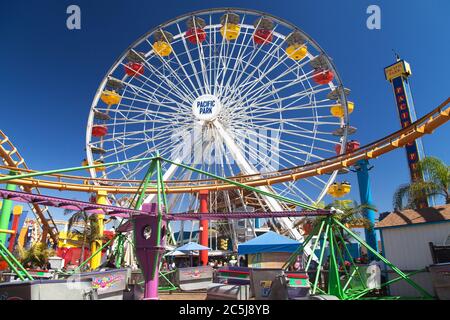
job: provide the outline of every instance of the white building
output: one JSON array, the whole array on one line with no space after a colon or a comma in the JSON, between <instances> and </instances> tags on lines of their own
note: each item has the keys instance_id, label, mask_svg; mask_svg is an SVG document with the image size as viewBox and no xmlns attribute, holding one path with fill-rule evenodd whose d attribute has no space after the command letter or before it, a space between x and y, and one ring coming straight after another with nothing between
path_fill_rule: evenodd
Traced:
<instances>
[{"instance_id":1,"label":"white building","mask_svg":"<svg viewBox=\"0 0 450 320\"><path fill-rule=\"evenodd\" d=\"M436 245L443 245L450 233L450 205L443 205L434 207L416 210L405 210L388 214L385 218L376 224L376 227L380 232L381 243L383 256L406 273L426 268L433 263L430 247L428 243L432 242ZM405 281L400 281L390 285L390 294L394 296L401 296L416 297L420 296L417 290L412 287ZM419 285L433 295L435 295L431 278L429 272L421 273L410 277ZM399 277L394 273L389 275L389 279Z\"/></svg>"}]
</instances>

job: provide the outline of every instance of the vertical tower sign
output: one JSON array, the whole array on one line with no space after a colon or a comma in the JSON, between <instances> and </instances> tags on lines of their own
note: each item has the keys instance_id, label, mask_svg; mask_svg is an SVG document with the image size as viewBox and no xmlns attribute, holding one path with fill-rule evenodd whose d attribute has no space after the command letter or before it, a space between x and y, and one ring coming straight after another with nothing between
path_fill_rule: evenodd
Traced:
<instances>
[{"instance_id":1,"label":"vertical tower sign","mask_svg":"<svg viewBox=\"0 0 450 320\"><path fill-rule=\"evenodd\" d=\"M416 120L416 117L413 100L408 79L411 74L410 64L403 60L397 59L397 62L385 68L385 77L392 84L399 117L402 128L406 127ZM420 139L418 139L405 145L407 161L410 173L411 181L419 181L424 179L422 174L418 169L418 162L424 157L424 153L422 143ZM426 199L419 204L420 208L428 207L428 200Z\"/></svg>"}]
</instances>

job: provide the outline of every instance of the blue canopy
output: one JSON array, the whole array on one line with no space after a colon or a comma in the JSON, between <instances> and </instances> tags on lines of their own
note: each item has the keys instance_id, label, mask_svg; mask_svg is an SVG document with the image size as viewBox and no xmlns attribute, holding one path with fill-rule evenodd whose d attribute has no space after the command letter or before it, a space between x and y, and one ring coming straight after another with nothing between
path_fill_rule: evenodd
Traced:
<instances>
[{"instance_id":1,"label":"blue canopy","mask_svg":"<svg viewBox=\"0 0 450 320\"><path fill-rule=\"evenodd\" d=\"M291 239L271 231L264 233L264 234L242 244L238 244L238 254L242 255L247 254L253 254L265 252L289 252L291 253L297 250L301 244L300 242Z\"/></svg>"},{"instance_id":2,"label":"blue canopy","mask_svg":"<svg viewBox=\"0 0 450 320\"><path fill-rule=\"evenodd\" d=\"M177 251L185 252L201 250L211 250L210 248L193 242L189 242L189 243L175 249Z\"/></svg>"}]
</instances>

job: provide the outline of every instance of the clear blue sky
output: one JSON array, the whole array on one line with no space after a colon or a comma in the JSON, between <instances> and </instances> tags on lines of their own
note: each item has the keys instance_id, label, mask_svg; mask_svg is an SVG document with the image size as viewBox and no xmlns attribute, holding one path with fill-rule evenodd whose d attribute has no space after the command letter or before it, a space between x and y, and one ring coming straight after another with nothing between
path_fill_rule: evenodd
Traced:
<instances>
[{"instance_id":1,"label":"clear blue sky","mask_svg":"<svg viewBox=\"0 0 450 320\"><path fill-rule=\"evenodd\" d=\"M30 167L41 170L79 165L84 156L85 128L91 102L99 83L113 62L134 41L151 28L169 19L187 12L210 7L241 7L261 10L293 22L316 40L333 59L346 87L351 88L356 107L350 123L359 129L355 138L366 144L399 129L399 122L390 85L384 79L383 68L394 62L393 48L411 64L413 74L411 81L418 117L425 114L449 96L450 46L449 0L419 1L377 1L373 0L321 1L278 0L264 1L193 1L172 0L158 1L18 1L0 2L0 65L1 129L8 134L18 147ZM372 180L374 200L380 211L390 210L392 195L396 187L409 179L404 150L398 150L373 161ZM448 124L423 140L426 153L450 162L449 146L450 128ZM66 7L71 4L80 5L82 13L82 30L70 31L66 28ZM381 30L366 29L366 9L371 3L381 6ZM346 177L355 185L350 196L359 200L355 176Z\"/></svg>"}]
</instances>

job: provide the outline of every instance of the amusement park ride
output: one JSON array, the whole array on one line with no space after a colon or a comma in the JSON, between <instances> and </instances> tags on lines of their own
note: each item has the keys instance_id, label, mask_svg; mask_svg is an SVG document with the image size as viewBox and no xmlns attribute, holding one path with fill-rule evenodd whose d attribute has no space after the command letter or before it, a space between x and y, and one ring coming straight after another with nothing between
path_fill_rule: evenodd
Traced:
<instances>
[{"instance_id":1,"label":"amusement park ride","mask_svg":"<svg viewBox=\"0 0 450 320\"><path fill-rule=\"evenodd\" d=\"M145 280L145 298L157 298L159 264L166 243L177 244L170 226L171 221L200 221L200 244L208 246L208 228L218 222L247 218L253 231L264 218L274 229L302 242L301 250L308 256L307 269L313 259L321 270L325 260L323 248L318 257L314 252L319 240L311 241L314 234L330 247L328 288L318 288L318 273L312 283L313 293L327 293L343 299L361 298L371 292L369 288L353 289L349 283L360 274L357 267L341 281L343 258L342 238L344 233L366 247L371 256L380 259L400 276L393 281L406 280L425 297L431 296L377 252L377 241L373 228L375 213L368 208L366 214L372 225L366 231L366 241L336 219L337 209L321 210L315 206L327 194L339 199L350 192L350 183L336 182L336 178L352 170L357 172L362 204L371 204L368 161L398 148L406 147L413 180L418 178L414 169L419 158L416 141L449 120L448 99L434 110L417 120L404 116L404 110L411 110L412 102L407 81L410 71L403 59L386 70L386 76L393 84L402 123L401 129L375 142L362 146L358 141L347 138L357 131L349 123L349 116L355 109L354 103L347 100L350 90L344 87L332 60L312 38L292 24L266 13L239 9L210 9L182 15L153 29L133 43L113 65L102 81L93 100L88 120L86 138L86 157L81 166L41 172L29 169L10 140L1 131L0 154L4 163L1 167L0 183L8 183L0 193L4 200L2 216L8 215L8 201L28 202L44 231L42 241L57 243L58 232L47 207L81 210L97 215L102 231L104 215L116 217L119 222L117 237L119 243L132 238ZM41 189L82 192L94 195L92 203L40 195ZM25 272L2 243L2 256L18 274ZM100 265L102 242L92 244L91 269ZM301 223L305 217L321 219L313 233L305 234ZM207 251L201 251L200 258L203 265L208 261ZM90 177L67 173L88 170ZM233 235L233 223L221 230ZM117 257L119 267L123 252L119 245Z\"/></svg>"}]
</instances>

